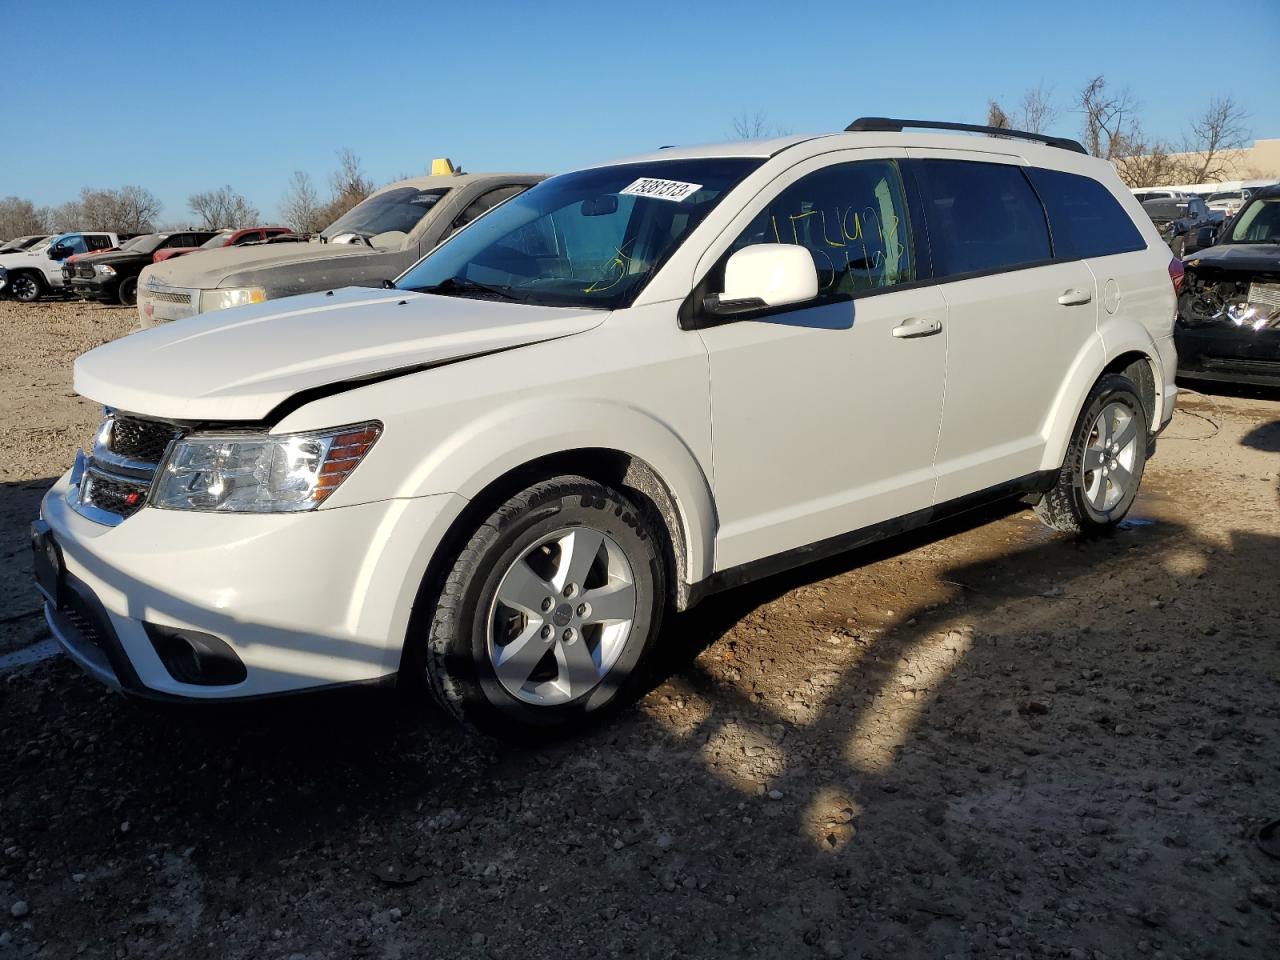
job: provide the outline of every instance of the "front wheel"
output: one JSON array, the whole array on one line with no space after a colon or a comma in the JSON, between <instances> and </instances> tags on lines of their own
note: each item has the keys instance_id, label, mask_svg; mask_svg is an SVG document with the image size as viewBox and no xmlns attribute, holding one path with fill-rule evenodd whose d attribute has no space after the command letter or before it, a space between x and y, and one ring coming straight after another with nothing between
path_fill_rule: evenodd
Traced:
<instances>
[{"instance_id":1,"label":"front wheel","mask_svg":"<svg viewBox=\"0 0 1280 960\"><path fill-rule=\"evenodd\" d=\"M505 502L480 525L454 562L431 607L431 623L420 655L412 657L415 638L410 636L411 662L419 664L436 699L451 713L487 733L518 740L562 734L586 725L625 701L642 683L641 671L659 631L666 595L664 556L653 520L621 492L584 478L561 477L531 486Z\"/></svg>"},{"instance_id":2,"label":"front wheel","mask_svg":"<svg viewBox=\"0 0 1280 960\"><path fill-rule=\"evenodd\" d=\"M124 306L134 306L137 302L137 287L138 281L136 277L126 277L121 281L118 291L118 299L120 304Z\"/></svg>"},{"instance_id":3,"label":"front wheel","mask_svg":"<svg viewBox=\"0 0 1280 960\"><path fill-rule=\"evenodd\" d=\"M45 286L41 278L32 273L22 272L11 276L9 281L11 294L17 301L29 303L36 301L44 292Z\"/></svg>"},{"instance_id":4,"label":"front wheel","mask_svg":"<svg viewBox=\"0 0 1280 960\"><path fill-rule=\"evenodd\" d=\"M1065 532L1089 534L1111 529L1124 518L1137 495L1146 462L1148 431L1147 415L1132 381L1122 375L1110 374L1101 378L1091 391L1081 413L1063 465L1054 485L1035 507L1036 514L1046 525Z\"/></svg>"}]
</instances>

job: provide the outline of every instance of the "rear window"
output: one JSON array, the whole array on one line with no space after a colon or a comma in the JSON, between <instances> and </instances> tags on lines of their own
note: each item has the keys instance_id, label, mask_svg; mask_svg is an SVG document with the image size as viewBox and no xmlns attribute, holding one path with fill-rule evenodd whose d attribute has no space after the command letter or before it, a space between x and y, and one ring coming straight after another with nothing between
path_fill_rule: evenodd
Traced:
<instances>
[{"instance_id":1,"label":"rear window","mask_svg":"<svg viewBox=\"0 0 1280 960\"><path fill-rule=\"evenodd\" d=\"M1028 167L1027 172L1047 210L1056 259L1080 259L1097 257L1145 249L1146 245L1140 232L1112 194L1100 183L1092 178L1063 172ZM1145 203L1144 208L1154 207L1162 201Z\"/></svg>"},{"instance_id":2,"label":"rear window","mask_svg":"<svg viewBox=\"0 0 1280 960\"><path fill-rule=\"evenodd\" d=\"M1043 207L1018 166L954 160L923 160L922 167L928 184L930 237L938 278L999 270L1051 260L1050 241Z\"/></svg>"}]
</instances>

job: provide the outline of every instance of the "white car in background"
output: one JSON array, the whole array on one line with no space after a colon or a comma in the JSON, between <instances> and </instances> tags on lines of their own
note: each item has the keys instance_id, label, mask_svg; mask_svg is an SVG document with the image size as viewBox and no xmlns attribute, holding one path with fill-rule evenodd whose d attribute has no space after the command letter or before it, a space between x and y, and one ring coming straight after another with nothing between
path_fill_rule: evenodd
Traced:
<instances>
[{"instance_id":1,"label":"white car in background","mask_svg":"<svg viewBox=\"0 0 1280 960\"><path fill-rule=\"evenodd\" d=\"M132 335L85 354L75 364L76 391L109 407L94 447L46 495L31 539L48 622L72 657L100 680L137 696L204 700L253 697L355 682L418 677L449 712L491 733L520 737L575 728L641 691L666 611L684 609L708 594L1004 498L1029 497L1047 525L1079 534L1113 529L1134 501L1149 452L1175 409L1174 294L1182 269L1113 169L1069 140L963 126L986 137L903 131L948 125L871 118L836 134L670 149L553 178L495 208L406 271L391 289L347 288L227 310Z\"/></svg>"},{"instance_id":2,"label":"white car in background","mask_svg":"<svg viewBox=\"0 0 1280 960\"><path fill-rule=\"evenodd\" d=\"M35 243L21 251L0 254L0 292L22 302L31 302L50 292L61 292L66 286L61 267L64 260L74 255L107 250L119 245L119 237L113 232L76 231L56 235Z\"/></svg>"}]
</instances>

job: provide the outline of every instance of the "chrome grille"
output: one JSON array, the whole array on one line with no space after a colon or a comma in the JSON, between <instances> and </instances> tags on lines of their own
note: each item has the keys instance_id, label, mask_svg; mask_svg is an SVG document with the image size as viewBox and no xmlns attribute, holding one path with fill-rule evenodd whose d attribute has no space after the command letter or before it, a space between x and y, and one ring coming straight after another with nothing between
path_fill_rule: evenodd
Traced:
<instances>
[{"instance_id":1,"label":"chrome grille","mask_svg":"<svg viewBox=\"0 0 1280 960\"><path fill-rule=\"evenodd\" d=\"M83 263L76 265L76 275L81 278L92 279L95 274L94 266L91 264Z\"/></svg>"},{"instance_id":2,"label":"chrome grille","mask_svg":"<svg viewBox=\"0 0 1280 960\"><path fill-rule=\"evenodd\" d=\"M110 412L97 433L91 457L79 451L67 499L72 507L92 521L114 526L144 507L156 471L172 443L183 434L179 426L166 422Z\"/></svg>"},{"instance_id":3,"label":"chrome grille","mask_svg":"<svg viewBox=\"0 0 1280 960\"><path fill-rule=\"evenodd\" d=\"M104 440L106 449L120 456L154 465L161 461L170 443L180 435L181 430L169 423L125 416L111 416L107 421Z\"/></svg>"},{"instance_id":4,"label":"chrome grille","mask_svg":"<svg viewBox=\"0 0 1280 960\"><path fill-rule=\"evenodd\" d=\"M93 467L88 467L81 485L80 495L81 503L126 519L144 505L149 484L145 481L108 474Z\"/></svg>"},{"instance_id":5,"label":"chrome grille","mask_svg":"<svg viewBox=\"0 0 1280 960\"><path fill-rule=\"evenodd\" d=\"M190 294L161 291L148 290L143 294L144 298L152 301L188 305L192 302Z\"/></svg>"}]
</instances>

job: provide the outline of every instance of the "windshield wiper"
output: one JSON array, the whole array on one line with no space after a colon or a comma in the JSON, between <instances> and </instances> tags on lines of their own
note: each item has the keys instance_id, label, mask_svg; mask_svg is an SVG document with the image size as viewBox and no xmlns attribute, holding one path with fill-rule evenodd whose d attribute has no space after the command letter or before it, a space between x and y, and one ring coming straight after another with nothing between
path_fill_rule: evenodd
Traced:
<instances>
[{"instance_id":1,"label":"windshield wiper","mask_svg":"<svg viewBox=\"0 0 1280 960\"><path fill-rule=\"evenodd\" d=\"M519 302L524 302L525 298L516 294L509 288L485 284L473 280L453 277L432 286L413 288L414 292L443 295L463 295L480 293L493 295Z\"/></svg>"}]
</instances>

